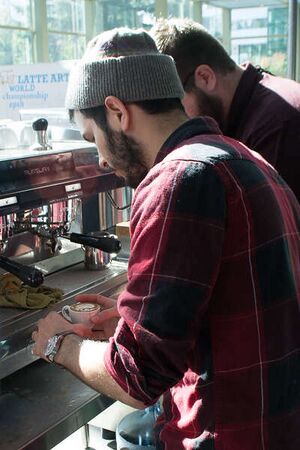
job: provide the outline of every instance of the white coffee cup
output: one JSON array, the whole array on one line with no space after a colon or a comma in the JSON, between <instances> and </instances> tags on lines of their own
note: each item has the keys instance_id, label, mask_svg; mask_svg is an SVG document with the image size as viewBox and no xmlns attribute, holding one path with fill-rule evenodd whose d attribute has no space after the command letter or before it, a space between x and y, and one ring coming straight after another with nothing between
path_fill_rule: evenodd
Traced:
<instances>
[{"instance_id":1,"label":"white coffee cup","mask_svg":"<svg viewBox=\"0 0 300 450\"><path fill-rule=\"evenodd\" d=\"M61 311L64 318L70 322L76 324L81 323L90 326L94 324L91 321L91 317L95 315L101 309L99 304L91 303L84 303L78 302L71 305L67 305L63 306L62 311Z\"/></svg>"}]
</instances>

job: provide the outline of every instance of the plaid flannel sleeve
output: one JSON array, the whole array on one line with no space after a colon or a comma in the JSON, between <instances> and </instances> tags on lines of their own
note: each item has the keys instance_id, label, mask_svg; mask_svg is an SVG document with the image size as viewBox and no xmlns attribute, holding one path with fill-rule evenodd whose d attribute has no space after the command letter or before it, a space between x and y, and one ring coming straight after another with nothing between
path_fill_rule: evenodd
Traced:
<instances>
[{"instance_id":1,"label":"plaid flannel sleeve","mask_svg":"<svg viewBox=\"0 0 300 450\"><path fill-rule=\"evenodd\" d=\"M226 211L225 193L222 183L211 165L198 162L177 160L169 162L163 162L154 167L136 191L131 219L131 254L129 264L127 288L119 298L119 310L122 318L106 354L106 367L115 380L133 397L150 405L165 391L177 383L182 377L188 366L188 359L192 352L206 313L211 292L218 274L222 253Z\"/></svg>"}]
</instances>

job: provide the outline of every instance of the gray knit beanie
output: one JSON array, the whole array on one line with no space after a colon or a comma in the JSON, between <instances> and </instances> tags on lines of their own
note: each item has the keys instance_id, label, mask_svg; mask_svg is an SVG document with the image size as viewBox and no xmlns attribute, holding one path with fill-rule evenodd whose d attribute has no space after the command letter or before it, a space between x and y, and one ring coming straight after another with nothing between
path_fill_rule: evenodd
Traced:
<instances>
[{"instance_id":1,"label":"gray knit beanie","mask_svg":"<svg viewBox=\"0 0 300 450\"><path fill-rule=\"evenodd\" d=\"M130 102L168 98L183 98L184 92L173 60L169 55L160 54L154 41L148 33L142 30L132 30L125 28L119 28L102 33L89 42L84 56L73 68L70 74L65 103L68 109L83 109L103 105L106 97L112 95L117 97L124 102Z\"/></svg>"}]
</instances>

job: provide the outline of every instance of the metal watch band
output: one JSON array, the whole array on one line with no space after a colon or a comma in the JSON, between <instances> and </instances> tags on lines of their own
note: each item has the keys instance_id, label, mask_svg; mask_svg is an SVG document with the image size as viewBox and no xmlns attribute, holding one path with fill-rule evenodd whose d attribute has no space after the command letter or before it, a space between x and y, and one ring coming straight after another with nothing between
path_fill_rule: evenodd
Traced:
<instances>
[{"instance_id":1,"label":"metal watch band","mask_svg":"<svg viewBox=\"0 0 300 450\"><path fill-rule=\"evenodd\" d=\"M45 355L47 359L50 363L55 364L54 358L59 350L59 349L64 338L66 336L70 334L74 334L73 331L67 330L69 331L66 331L60 332L53 336L54 337L49 338L46 350ZM51 348L49 352L48 351L48 347L50 344Z\"/></svg>"}]
</instances>

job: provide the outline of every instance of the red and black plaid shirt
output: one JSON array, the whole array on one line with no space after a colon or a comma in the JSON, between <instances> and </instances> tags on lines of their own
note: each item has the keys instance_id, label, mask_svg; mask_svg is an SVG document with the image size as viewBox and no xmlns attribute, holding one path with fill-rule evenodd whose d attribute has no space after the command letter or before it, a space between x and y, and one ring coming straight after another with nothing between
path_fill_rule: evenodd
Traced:
<instances>
[{"instance_id":1,"label":"red and black plaid shirt","mask_svg":"<svg viewBox=\"0 0 300 450\"><path fill-rule=\"evenodd\" d=\"M158 422L160 447L169 450L192 449L213 450L295 450L300 448L300 352L300 322L299 317L300 255L299 244L300 210L297 200L275 170L259 156L240 143L223 136L212 126L210 120L194 119L177 129L164 144L153 167L136 191L131 216L131 254L129 264L127 288L119 299L120 322L106 354L106 367L118 384L133 397L149 404L153 403L164 393L164 412Z\"/></svg>"}]
</instances>

